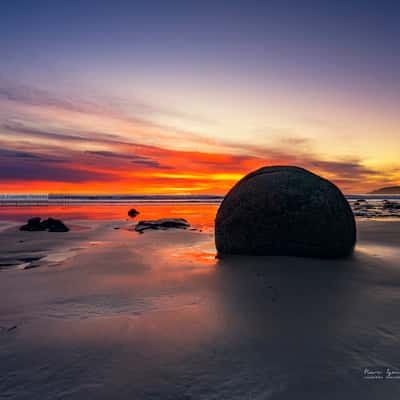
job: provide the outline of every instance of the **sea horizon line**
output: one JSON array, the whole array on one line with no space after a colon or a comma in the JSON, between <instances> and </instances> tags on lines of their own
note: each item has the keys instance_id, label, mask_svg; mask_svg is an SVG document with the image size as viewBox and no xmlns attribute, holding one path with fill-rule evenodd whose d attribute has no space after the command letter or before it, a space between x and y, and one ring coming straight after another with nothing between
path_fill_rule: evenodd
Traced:
<instances>
[{"instance_id":1,"label":"sea horizon line","mask_svg":"<svg viewBox=\"0 0 400 400\"><path fill-rule=\"evenodd\" d=\"M140 201L158 201L166 201L171 200L180 201L221 201L226 195L212 194L95 194L79 194L57 193L0 193L0 202L37 201L37 202L70 201L129 201L133 200ZM344 194L346 198L352 200L360 198L365 199L400 199L400 195L392 194L355 193L347 193L349 194Z\"/></svg>"}]
</instances>

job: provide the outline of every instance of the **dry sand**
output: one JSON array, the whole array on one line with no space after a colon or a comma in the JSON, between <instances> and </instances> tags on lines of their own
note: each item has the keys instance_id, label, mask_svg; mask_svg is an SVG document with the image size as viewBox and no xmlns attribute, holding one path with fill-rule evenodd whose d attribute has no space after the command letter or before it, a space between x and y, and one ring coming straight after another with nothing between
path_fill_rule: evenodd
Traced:
<instances>
[{"instance_id":1,"label":"dry sand","mask_svg":"<svg viewBox=\"0 0 400 400\"><path fill-rule=\"evenodd\" d=\"M212 232L174 230L147 232L141 235L129 230L133 223L120 221L75 221L69 233L19 232L15 223L2 223L0 235L0 339L0 398L15 399L282 399L398 399L400 395L400 380L363 380L364 367L400 367L400 323L398 317L400 302L400 221L358 221L359 240L354 256L344 260L319 260L279 257L231 257L216 260Z\"/></svg>"}]
</instances>

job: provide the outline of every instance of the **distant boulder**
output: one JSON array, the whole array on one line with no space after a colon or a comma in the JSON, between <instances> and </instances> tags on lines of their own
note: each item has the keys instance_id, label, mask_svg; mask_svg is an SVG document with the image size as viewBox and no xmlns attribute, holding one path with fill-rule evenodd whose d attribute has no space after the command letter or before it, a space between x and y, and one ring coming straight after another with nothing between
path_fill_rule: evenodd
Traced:
<instances>
[{"instance_id":1,"label":"distant boulder","mask_svg":"<svg viewBox=\"0 0 400 400\"><path fill-rule=\"evenodd\" d=\"M135 209L133 208L128 211L128 216L132 218L136 217L139 213L140 212Z\"/></svg>"},{"instance_id":2,"label":"distant boulder","mask_svg":"<svg viewBox=\"0 0 400 400\"><path fill-rule=\"evenodd\" d=\"M145 220L139 221L135 227L135 231L141 233L146 230L151 229L156 230L160 230L158 229L164 230L170 228L186 229L191 226L185 219L181 218L164 218L156 220Z\"/></svg>"},{"instance_id":3,"label":"distant boulder","mask_svg":"<svg viewBox=\"0 0 400 400\"><path fill-rule=\"evenodd\" d=\"M44 231L46 230L50 232L68 232L69 228L61 221L56 219L50 218L46 220L41 221L41 218L36 217L28 220L27 224L20 227L20 231Z\"/></svg>"},{"instance_id":4,"label":"distant boulder","mask_svg":"<svg viewBox=\"0 0 400 400\"><path fill-rule=\"evenodd\" d=\"M215 238L218 254L280 255L331 258L349 255L353 250L356 239L356 228L354 216L348 202L338 188L330 182L304 169L290 166L263 167L249 174L239 181L228 193L221 204L217 213L215 223Z\"/></svg>"}]
</instances>

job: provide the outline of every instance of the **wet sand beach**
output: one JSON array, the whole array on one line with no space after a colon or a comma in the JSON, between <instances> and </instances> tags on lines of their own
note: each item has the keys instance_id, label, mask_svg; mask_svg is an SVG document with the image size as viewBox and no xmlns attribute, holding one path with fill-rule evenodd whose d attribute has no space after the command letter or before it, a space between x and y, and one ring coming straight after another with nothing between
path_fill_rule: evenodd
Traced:
<instances>
[{"instance_id":1,"label":"wet sand beach","mask_svg":"<svg viewBox=\"0 0 400 400\"><path fill-rule=\"evenodd\" d=\"M400 303L400 221L358 219L358 243L353 257L339 260L324 260L287 257L253 257L243 256L215 258L212 221L217 205L144 206L140 218L180 216L187 218L195 230L147 231L141 235L133 231L134 222L118 209L98 210L89 215L72 208L53 210L36 209L34 215L62 217L71 228L68 233L20 232L18 226L32 210L9 212L10 220L0 225L0 352L0 398L21 399L254 399L397 399L400 394L400 379L364 379L364 368L398 368L400 359L398 307Z\"/></svg>"}]
</instances>

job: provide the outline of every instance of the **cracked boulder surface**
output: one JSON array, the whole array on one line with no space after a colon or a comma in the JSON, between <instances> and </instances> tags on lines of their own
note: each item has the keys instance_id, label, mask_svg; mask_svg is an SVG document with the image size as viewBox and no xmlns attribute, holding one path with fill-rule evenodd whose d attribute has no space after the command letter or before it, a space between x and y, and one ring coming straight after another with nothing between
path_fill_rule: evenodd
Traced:
<instances>
[{"instance_id":1,"label":"cracked boulder surface","mask_svg":"<svg viewBox=\"0 0 400 400\"><path fill-rule=\"evenodd\" d=\"M241 179L226 195L217 212L215 223L215 242L219 254L280 255L325 258L335 258L348 256L352 253L356 240L356 226L354 217L349 204L339 189L331 182L302 168L291 166L272 166L258 169Z\"/></svg>"}]
</instances>

